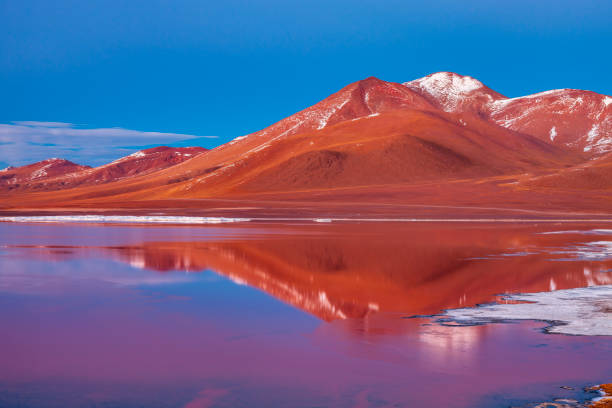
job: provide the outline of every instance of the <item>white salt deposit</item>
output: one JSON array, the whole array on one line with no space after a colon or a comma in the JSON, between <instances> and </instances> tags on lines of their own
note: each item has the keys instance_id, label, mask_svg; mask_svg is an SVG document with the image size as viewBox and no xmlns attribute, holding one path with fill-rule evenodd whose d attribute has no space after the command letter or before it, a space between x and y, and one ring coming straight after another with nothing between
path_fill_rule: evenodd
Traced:
<instances>
[{"instance_id":1,"label":"white salt deposit","mask_svg":"<svg viewBox=\"0 0 612 408\"><path fill-rule=\"evenodd\" d=\"M545 321L552 324L545 330L550 333L577 335L612 335L612 285L581 288L505 296L505 300L524 302L528 303L494 304L484 305L472 308L453 309L446 311L444 317L461 324L479 324L510 320L528 320Z\"/></svg>"},{"instance_id":2,"label":"white salt deposit","mask_svg":"<svg viewBox=\"0 0 612 408\"><path fill-rule=\"evenodd\" d=\"M206 217L182 216L131 216L109 215L68 215L66 216L26 216L0 217L0 222L33 222L56 223L71 222L94 223L150 223L173 224L214 224L238 222L247 222L251 220L247 218Z\"/></svg>"}]
</instances>

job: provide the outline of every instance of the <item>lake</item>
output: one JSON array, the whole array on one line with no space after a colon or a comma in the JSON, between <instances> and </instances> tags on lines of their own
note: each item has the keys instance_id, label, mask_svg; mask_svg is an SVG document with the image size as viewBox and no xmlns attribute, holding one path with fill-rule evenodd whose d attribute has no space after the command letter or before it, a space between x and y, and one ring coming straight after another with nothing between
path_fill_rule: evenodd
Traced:
<instances>
[{"instance_id":1,"label":"lake","mask_svg":"<svg viewBox=\"0 0 612 408\"><path fill-rule=\"evenodd\" d=\"M8 407L396 407L517 407L558 398L588 399L583 387L612 380L612 336L547 334L548 322L529 320L508 320L463 324L444 317L444 311L497 302L503 304L521 303L502 295L612 286L612 226L585 223L351 222L316 223L305 221L288 223L249 222L212 225L172 225L92 223L0 223L0 407Z\"/></svg>"}]
</instances>

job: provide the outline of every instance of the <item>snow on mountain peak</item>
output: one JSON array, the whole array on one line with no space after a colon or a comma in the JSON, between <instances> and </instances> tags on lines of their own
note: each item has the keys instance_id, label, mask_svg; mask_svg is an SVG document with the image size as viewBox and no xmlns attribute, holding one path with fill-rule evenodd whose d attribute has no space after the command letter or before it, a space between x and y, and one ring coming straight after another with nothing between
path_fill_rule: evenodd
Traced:
<instances>
[{"instance_id":1,"label":"snow on mountain peak","mask_svg":"<svg viewBox=\"0 0 612 408\"><path fill-rule=\"evenodd\" d=\"M468 94L479 89L484 88L484 84L472 77L468 76L464 76L450 72L438 72L419 79L403 83L403 85L414 90L426 93L442 104L442 108L446 111L450 111L454 110L462 99Z\"/></svg>"}]
</instances>

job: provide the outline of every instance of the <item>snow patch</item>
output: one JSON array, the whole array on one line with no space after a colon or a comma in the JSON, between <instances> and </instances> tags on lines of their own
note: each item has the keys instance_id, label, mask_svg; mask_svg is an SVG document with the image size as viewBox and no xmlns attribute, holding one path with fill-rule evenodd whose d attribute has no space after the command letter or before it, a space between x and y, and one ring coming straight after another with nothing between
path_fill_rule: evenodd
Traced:
<instances>
[{"instance_id":1,"label":"snow patch","mask_svg":"<svg viewBox=\"0 0 612 408\"><path fill-rule=\"evenodd\" d=\"M378 116L381 114L379 112L375 112L375 113L370 114L366 116L363 116L352 119L349 121L357 121L363 119L365 119Z\"/></svg>"},{"instance_id":2,"label":"snow patch","mask_svg":"<svg viewBox=\"0 0 612 408\"><path fill-rule=\"evenodd\" d=\"M317 127L317 130L323 129L327 124L329 120L333 114L339 111L349 102L349 98L348 98L344 100L344 101L332 108L323 113L323 117L319 119L319 123Z\"/></svg>"},{"instance_id":3,"label":"snow patch","mask_svg":"<svg viewBox=\"0 0 612 408\"><path fill-rule=\"evenodd\" d=\"M599 124L594 124L587 134L586 139L587 145L583 148L584 152L588 152L593 151L597 153L603 153L612 150L612 137L601 137Z\"/></svg>"},{"instance_id":4,"label":"snow patch","mask_svg":"<svg viewBox=\"0 0 612 408\"><path fill-rule=\"evenodd\" d=\"M144 152L140 151L134 153L129 155L128 157L137 158L144 157L147 155Z\"/></svg>"},{"instance_id":5,"label":"snow patch","mask_svg":"<svg viewBox=\"0 0 612 408\"><path fill-rule=\"evenodd\" d=\"M432 96L437 100L442 102L442 109L448 112L455 110L458 105L467 94L484 87L481 82L469 76L463 76L448 72L439 72L416 80L404 83L403 85L410 88L416 88L425 92Z\"/></svg>"},{"instance_id":6,"label":"snow patch","mask_svg":"<svg viewBox=\"0 0 612 408\"><path fill-rule=\"evenodd\" d=\"M556 127L554 125L550 130L550 140L553 141L554 141L557 135Z\"/></svg>"},{"instance_id":7,"label":"snow patch","mask_svg":"<svg viewBox=\"0 0 612 408\"><path fill-rule=\"evenodd\" d=\"M509 105L525 100L534 99L537 104L544 97L551 96L555 96L559 97L559 102L563 107L564 112L567 109L572 110L576 108L576 106L584 102L581 96L574 97L566 94L571 89L555 89L534 94L512 98L497 100L490 102L490 108L491 116L498 114ZM508 127L521 118L527 116L531 111L541 108L536 105L524 110L520 116L510 119L506 118L502 120L497 120L498 124L502 122L501 126Z\"/></svg>"},{"instance_id":8,"label":"snow patch","mask_svg":"<svg viewBox=\"0 0 612 408\"><path fill-rule=\"evenodd\" d=\"M551 326L545 330L549 333L555 333L575 335L612 335L612 317L610 313L612 306L612 285L600 286L505 296L504 300L523 302L527 303L494 304L484 305L473 308L454 309L446 311L442 322L448 320L461 324L470 325L496 322L508 320L533 320L550 322Z\"/></svg>"},{"instance_id":9,"label":"snow patch","mask_svg":"<svg viewBox=\"0 0 612 408\"><path fill-rule=\"evenodd\" d=\"M605 107L608 107L611 103L612 105L612 97L608 96L605 96L602 102L603 103Z\"/></svg>"},{"instance_id":10,"label":"snow patch","mask_svg":"<svg viewBox=\"0 0 612 408\"><path fill-rule=\"evenodd\" d=\"M564 88L561 89L557 89L545 91L533 94L520 97L514 98L511 100L524 99L535 99L540 98L546 96L563 94L572 89Z\"/></svg>"},{"instance_id":11,"label":"snow patch","mask_svg":"<svg viewBox=\"0 0 612 408\"><path fill-rule=\"evenodd\" d=\"M522 111L520 115L512 116L508 117L507 113L503 118L496 119L494 116L500 113L506 106L520 98L511 99L498 100L491 103L491 115L494 121L499 125L506 128L511 128L515 123L519 122L530 115L531 113L539 108L537 105L527 108Z\"/></svg>"},{"instance_id":12,"label":"snow patch","mask_svg":"<svg viewBox=\"0 0 612 408\"><path fill-rule=\"evenodd\" d=\"M244 139L248 137L248 135L243 135L245 136L240 136L235 138L228 143L230 145L232 145L238 142L239 141Z\"/></svg>"},{"instance_id":13,"label":"snow patch","mask_svg":"<svg viewBox=\"0 0 612 408\"><path fill-rule=\"evenodd\" d=\"M44 162L48 162L49 163L45 165L39 169L33 172L30 178L32 180L47 176L47 169L52 166L57 159L53 158L54 159L49 159Z\"/></svg>"}]
</instances>

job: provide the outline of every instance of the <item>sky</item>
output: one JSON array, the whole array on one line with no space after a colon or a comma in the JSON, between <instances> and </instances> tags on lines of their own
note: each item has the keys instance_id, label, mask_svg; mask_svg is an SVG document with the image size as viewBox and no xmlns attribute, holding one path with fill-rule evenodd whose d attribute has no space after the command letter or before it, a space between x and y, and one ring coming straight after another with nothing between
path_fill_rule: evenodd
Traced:
<instances>
[{"instance_id":1,"label":"sky","mask_svg":"<svg viewBox=\"0 0 612 408\"><path fill-rule=\"evenodd\" d=\"M612 3L608 0L516 0L509 2L482 0L431 0L425 1L385 0L229 0L219 1L195 0L0 0L0 166L20 165L50 157L62 157L84 164L99 165L149 145L198 145L211 148L242 135L254 132L313 104L350 83L371 76L402 83L437 71L451 71L477 78L500 93L512 97L558 88L579 88L612 95Z\"/></svg>"}]
</instances>

